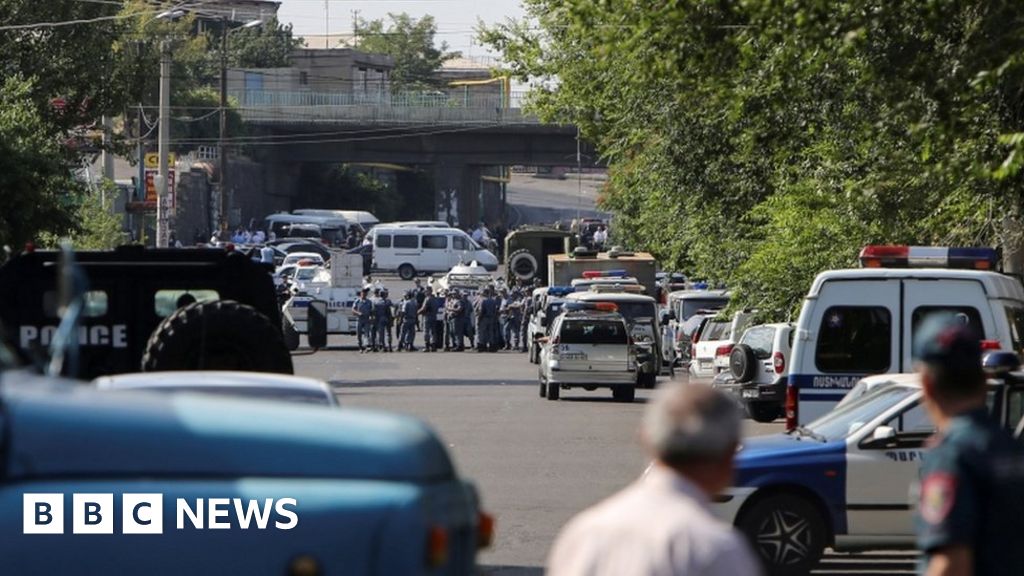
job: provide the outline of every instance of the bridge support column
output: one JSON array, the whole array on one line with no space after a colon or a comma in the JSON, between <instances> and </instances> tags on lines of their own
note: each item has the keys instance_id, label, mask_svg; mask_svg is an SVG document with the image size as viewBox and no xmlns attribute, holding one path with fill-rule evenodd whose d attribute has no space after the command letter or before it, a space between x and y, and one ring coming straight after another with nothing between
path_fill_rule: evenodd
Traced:
<instances>
[{"instance_id":1,"label":"bridge support column","mask_svg":"<svg viewBox=\"0 0 1024 576\"><path fill-rule=\"evenodd\" d=\"M501 176L504 172L501 167L457 164L435 164L436 203L437 209L436 213L439 220L446 220L461 228L474 227L482 220L492 227L505 221Z\"/></svg>"}]
</instances>

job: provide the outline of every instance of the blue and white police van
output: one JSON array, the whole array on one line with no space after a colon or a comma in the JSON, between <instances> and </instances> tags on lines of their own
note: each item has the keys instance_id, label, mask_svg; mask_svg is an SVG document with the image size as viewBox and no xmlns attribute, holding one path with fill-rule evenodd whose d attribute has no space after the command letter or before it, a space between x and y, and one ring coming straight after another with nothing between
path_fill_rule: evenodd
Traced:
<instances>
[{"instance_id":1,"label":"blue and white police van","mask_svg":"<svg viewBox=\"0 0 1024 576\"><path fill-rule=\"evenodd\" d=\"M962 318L965 324L977 329L986 349L998 349L1020 353L1024 345L1024 290L1018 278L995 272L1000 257L995 249L891 246L866 246L860 254L861 269L827 271L818 275L805 298L797 324L785 405L787 430L810 422L832 409L856 382L867 375L913 371L912 342L916 330L923 318L936 312L950 312Z\"/></svg>"},{"instance_id":2,"label":"blue and white police van","mask_svg":"<svg viewBox=\"0 0 1024 576\"><path fill-rule=\"evenodd\" d=\"M812 422L787 433L745 439L736 457L735 485L715 498L716 513L746 534L765 561L770 574L805 574L814 568L827 546L840 551L914 547L911 486L916 482L927 439L936 431L923 405L919 377L905 373L875 387L871 391ZM1024 387L1018 374L1015 379L991 380L988 403L994 415L1018 436L1024 405Z\"/></svg>"}]
</instances>

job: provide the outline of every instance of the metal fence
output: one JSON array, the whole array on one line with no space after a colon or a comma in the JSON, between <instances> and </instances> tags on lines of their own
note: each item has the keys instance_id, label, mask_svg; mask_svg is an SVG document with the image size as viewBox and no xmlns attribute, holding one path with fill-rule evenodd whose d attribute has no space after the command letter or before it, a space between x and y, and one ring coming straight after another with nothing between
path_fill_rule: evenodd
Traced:
<instances>
[{"instance_id":1,"label":"metal fence","mask_svg":"<svg viewBox=\"0 0 1024 576\"><path fill-rule=\"evenodd\" d=\"M300 91L261 91L248 90L233 92L230 96L238 105L243 119L252 122L278 122L331 121L382 123L498 123L538 124L537 118L522 113L521 106L526 92L482 94L459 90L448 92L354 93L327 93Z\"/></svg>"}]
</instances>

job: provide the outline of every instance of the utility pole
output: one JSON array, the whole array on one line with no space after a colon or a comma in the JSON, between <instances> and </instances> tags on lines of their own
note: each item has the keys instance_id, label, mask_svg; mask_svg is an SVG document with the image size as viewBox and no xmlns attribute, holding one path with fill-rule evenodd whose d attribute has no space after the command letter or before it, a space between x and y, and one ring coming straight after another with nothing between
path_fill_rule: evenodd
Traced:
<instances>
[{"instance_id":1,"label":"utility pole","mask_svg":"<svg viewBox=\"0 0 1024 576\"><path fill-rule=\"evenodd\" d=\"M359 17L360 11L356 9L352 11L353 25L353 46L358 48L359 42Z\"/></svg>"},{"instance_id":2,"label":"utility pole","mask_svg":"<svg viewBox=\"0 0 1024 576\"><path fill-rule=\"evenodd\" d=\"M156 247L165 249L169 243L169 218L168 187L169 173L168 158L170 142L170 94L171 58L169 41L164 40L161 44L161 55L159 97L159 140L158 144L159 166L158 182L156 182L157 198Z\"/></svg>"},{"instance_id":3,"label":"utility pole","mask_svg":"<svg viewBox=\"0 0 1024 576\"><path fill-rule=\"evenodd\" d=\"M221 31L220 94L218 159L219 165L219 216L218 221L220 232L225 234L228 226L228 211L229 205L227 183L227 176L228 166L226 148L227 126L227 55L228 21L226 17L222 17L221 21L222 27Z\"/></svg>"},{"instance_id":4,"label":"utility pole","mask_svg":"<svg viewBox=\"0 0 1024 576\"><path fill-rule=\"evenodd\" d=\"M324 0L325 20L325 49L329 49L329 32L330 28L329 15L329 0Z\"/></svg>"}]
</instances>

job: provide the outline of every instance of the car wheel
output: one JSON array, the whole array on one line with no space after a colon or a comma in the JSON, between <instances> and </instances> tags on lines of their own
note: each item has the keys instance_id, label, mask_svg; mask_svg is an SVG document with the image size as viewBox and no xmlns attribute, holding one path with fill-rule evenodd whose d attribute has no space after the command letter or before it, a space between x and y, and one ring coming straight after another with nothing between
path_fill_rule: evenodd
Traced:
<instances>
[{"instance_id":1,"label":"car wheel","mask_svg":"<svg viewBox=\"0 0 1024 576\"><path fill-rule=\"evenodd\" d=\"M634 386L616 386L612 388L613 399L620 402L634 402L636 389Z\"/></svg>"},{"instance_id":2,"label":"car wheel","mask_svg":"<svg viewBox=\"0 0 1024 576\"><path fill-rule=\"evenodd\" d=\"M408 264L402 264L398 269L398 273L400 278L406 281L410 281L414 279L416 275L416 270L412 265Z\"/></svg>"},{"instance_id":3,"label":"car wheel","mask_svg":"<svg viewBox=\"0 0 1024 576\"><path fill-rule=\"evenodd\" d=\"M560 389L559 385L548 382L546 385L547 389L546 392L546 396L548 400L558 400L560 393Z\"/></svg>"},{"instance_id":4,"label":"car wheel","mask_svg":"<svg viewBox=\"0 0 1024 576\"><path fill-rule=\"evenodd\" d=\"M543 379L540 379L540 382L539 386L540 390L540 394L539 394L541 398L545 398L546 394L546 384Z\"/></svg>"},{"instance_id":5,"label":"car wheel","mask_svg":"<svg viewBox=\"0 0 1024 576\"><path fill-rule=\"evenodd\" d=\"M657 374L653 373L643 373L643 372L638 375L638 381L637 386L641 388L652 389L656 387Z\"/></svg>"},{"instance_id":6,"label":"car wheel","mask_svg":"<svg viewBox=\"0 0 1024 576\"><path fill-rule=\"evenodd\" d=\"M815 505L803 498L788 494L776 494L757 502L738 519L737 526L748 538L764 563L767 573L773 576L791 576L808 574L818 563L825 549L826 533L825 521Z\"/></svg>"},{"instance_id":7,"label":"car wheel","mask_svg":"<svg viewBox=\"0 0 1024 576\"><path fill-rule=\"evenodd\" d=\"M524 282L531 282L537 274L538 270L538 260L526 247L513 252L508 256L507 263L507 268L510 276Z\"/></svg>"},{"instance_id":8,"label":"car wheel","mask_svg":"<svg viewBox=\"0 0 1024 576\"><path fill-rule=\"evenodd\" d=\"M748 415L757 422L762 423L770 423L782 416L782 408L776 404L765 402L750 402L746 407Z\"/></svg>"}]
</instances>

